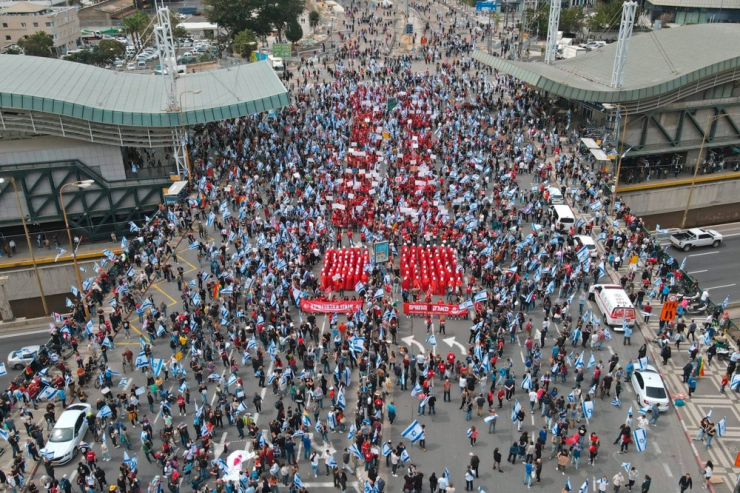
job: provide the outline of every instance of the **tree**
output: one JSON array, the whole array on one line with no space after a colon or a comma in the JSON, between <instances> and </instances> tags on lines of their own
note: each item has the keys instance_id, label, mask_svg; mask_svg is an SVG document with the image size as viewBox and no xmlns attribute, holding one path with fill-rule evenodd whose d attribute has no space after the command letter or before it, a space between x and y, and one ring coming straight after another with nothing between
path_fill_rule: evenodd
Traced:
<instances>
[{"instance_id":1,"label":"tree","mask_svg":"<svg viewBox=\"0 0 740 493\"><path fill-rule=\"evenodd\" d=\"M258 16L256 20L257 25L250 28L259 35L266 35L273 31L277 31L277 38L281 40L284 27L293 22L297 22L299 17L305 9L305 0L272 0L272 3L267 3Z\"/></svg>"},{"instance_id":2,"label":"tree","mask_svg":"<svg viewBox=\"0 0 740 493\"><path fill-rule=\"evenodd\" d=\"M234 36L232 47L232 51L239 54L243 58L248 58L257 46L257 39L253 31L249 29L245 29Z\"/></svg>"},{"instance_id":3,"label":"tree","mask_svg":"<svg viewBox=\"0 0 740 493\"><path fill-rule=\"evenodd\" d=\"M559 30L563 31L563 33L572 33L578 35L581 33L584 25L585 17L582 7L577 6L561 10L559 26Z\"/></svg>"},{"instance_id":4,"label":"tree","mask_svg":"<svg viewBox=\"0 0 740 493\"><path fill-rule=\"evenodd\" d=\"M260 10L265 6L264 1L260 0L203 0L202 4L208 6L208 9L204 9L205 15L208 21L216 24L227 31L229 39L233 39L236 34L241 32L248 28L252 28L256 19L253 14L258 15Z\"/></svg>"},{"instance_id":5,"label":"tree","mask_svg":"<svg viewBox=\"0 0 740 493\"><path fill-rule=\"evenodd\" d=\"M587 25L590 30L599 32L607 30L612 27L610 26L619 25L622 7L622 3L618 2L600 2L596 4L594 14L589 19Z\"/></svg>"},{"instance_id":6,"label":"tree","mask_svg":"<svg viewBox=\"0 0 740 493\"><path fill-rule=\"evenodd\" d=\"M300 24L297 20L293 20L287 24L285 32L286 37L288 41L292 44L297 43L303 37L303 33L302 28Z\"/></svg>"},{"instance_id":7,"label":"tree","mask_svg":"<svg viewBox=\"0 0 740 493\"><path fill-rule=\"evenodd\" d=\"M525 14L529 24L529 30L533 33L535 33L539 36L546 36L548 27L549 11L549 3L542 2L544 3L540 3L537 10L531 9L526 9Z\"/></svg>"},{"instance_id":8,"label":"tree","mask_svg":"<svg viewBox=\"0 0 740 493\"><path fill-rule=\"evenodd\" d=\"M123 44L117 41L108 39L103 39L93 48L93 52L95 59L95 64L102 66L112 65L116 59L122 59L125 55L125 49Z\"/></svg>"},{"instance_id":9,"label":"tree","mask_svg":"<svg viewBox=\"0 0 740 493\"><path fill-rule=\"evenodd\" d=\"M150 21L148 16L143 11L137 11L133 14L123 19L124 30L130 35L134 44L137 48L141 48L141 35L148 26Z\"/></svg>"},{"instance_id":10,"label":"tree","mask_svg":"<svg viewBox=\"0 0 740 493\"><path fill-rule=\"evenodd\" d=\"M316 27L319 23L321 18L320 13L316 10L312 10L309 14L309 24L311 28L315 30Z\"/></svg>"},{"instance_id":11,"label":"tree","mask_svg":"<svg viewBox=\"0 0 740 493\"><path fill-rule=\"evenodd\" d=\"M68 54L63 57L64 59L72 62L85 64L90 65L96 65L95 59L97 55L93 52L97 47L88 47L77 52Z\"/></svg>"},{"instance_id":12,"label":"tree","mask_svg":"<svg viewBox=\"0 0 740 493\"><path fill-rule=\"evenodd\" d=\"M28 56L47 57L52 58L56 57L54 50L54 45L53 38L48 34L42 31L40 31L24 39L20 39L17 44L23 49L24 53Z\"/></svg>"}]
</instances>

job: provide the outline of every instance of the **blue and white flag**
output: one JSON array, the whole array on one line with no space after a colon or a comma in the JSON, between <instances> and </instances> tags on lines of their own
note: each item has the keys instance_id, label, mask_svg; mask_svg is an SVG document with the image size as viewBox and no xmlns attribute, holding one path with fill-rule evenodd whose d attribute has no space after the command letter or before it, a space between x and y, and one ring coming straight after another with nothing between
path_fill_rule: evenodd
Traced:
<instances>
[{"instance_id":1,"label":"blue and white flag","mask_svg":"<svg viewBox=\"0 0 740 493\"><path fill-rule=\"evenodd\" d=\"M348 451L360 459L364 460L364 457L357 447L356 444L353 444L348 447L347 448Z\"/></svg>"},{"instance_id":2,"label":"blue and white flag","mask_svg":"<svg viewBox=\"0 0 740 493\"><path fill-rule=\"evenodd\" d=\"M385 457L389 456L392 451L392 449L387 443L383 443L382 449L382 453Z\"/></svg>"},{"instance_id":3,"label":"blue and white flag","mask_svg":"<svg viewBox=\"0 0 740 493\"><path fill-rule=\"evenodd\" d=\"M585 418L589 419L592 417L593 413L594 405L593 401L584 401L582 406L584 415Z\"/></svg>"},{"instance_id":4,"label":"blue and white flag","mask_svg":"<svg viewBox=\"0 0 740 493\"><path fill-rule=\"evenodd\" d=\"M403 462L407 462L410 461L410 457L406 449L404 448L401 454L400 458Z\"/></svg>"},{"instance_id":5,"label":"blue and white flag","mask_svg":"<svg viewBox=\"0 0 740 493\"><path fill-rule=\"evenodd\" d=\"M417 395L422 392L423 389L419 383L416 383L414 387L411 392L411 396L413 397Z\"/></svg>"},{"instance_id":6,"label":"blue and white flag","mask_svg":"<svg viewBox=\"0 0 740 493\"><path fill-rule=\"evenodd\" d=\"M0 363L0 376L2 376L7 375L7 371L4 363Z\"/></svg>"},{"instance_id":7,"label":"blue and white flag","mask_svg":"<svg viewBox=\"0 0 740 493\"><path fill-rule=\"evenodd\" d=\"M512 410L511 418L512 422L516 422L517 420L517 416L519 412L522 408L521 404L516 400Z\"/></svg>"},{"instance_id":8,"label":"blue and white flag","mask_svg":"<svg viewBox=\"0 0 740 493\"><path fill-rule=\"evenodd\" d=\"M415 444L419 440L423 437L423 430L421 426L415 419L402 433L402 436L410 441Z\"/></svg>"},{"instance_id":9,"label":"blue and white flag","mask_svg":"<svg viewBox=\"0 0 740 493\"><path fill-rule=\"evenodd\" d=\"M106 417L112 415L112 411L108 405L104 405L97 413L97 417Z\"/></svg>"},{"instance_id":10,"label":"blue and white flag","mask_svg":"<svg viewBox=\"0 0 740 493\"><path fill-rule=\"evenodd\" d=\"M646 357L638 359L638 363L640 370L644 370L643 371L647 369L649 363L649 359L646 355Z\"/></svg>"},{"instance_id":11,"label":"blue and white flag","mask_svg":"<svg viewBox=\"0 0 740 493\"><path fill-rule=\"evenodd\" d=\"M58 392L58 390L53 388L54 387L47 386L37 395L36 399L39 400L51 400Z\"/></svg>"},{"instance_id":12,"label":"blue and white flag","mask_svg":"<svg viewBox=\"0 0 740 493\"><path fill-rule=\"evenodd\" d=\"M488 294L485 290L475 294L473 298L474 302L478 302L487 300L488 298Z\"/></svg>"},{"instance_id":13,"label":"blue and white flag","mask_svg":"<svg viewBox=\"0 0 740 493\"><path fill-rule=\"evenodd\" d=\"M594 353L591 353L588 364L588 367L587 367L589 370L595 366L596 364L595 358L593 354Z\"/></svg>"},{"instance_id":14,"label":"blue and white flag","mask_svg":"<svg viewBox=\"0 0 740 493\"><path fill-rule=\"evenodd\" d=\"M353 440L354 437L356 432L356 427L354 423L355 422L353 422L350 427L348 433L348 438L349 440Z\"/></svg>"},{"instance_id":15,"label":"blue and white flag","mask_svg":"<svg viewBox=\"0 0 740 493\"><path fill-rule=\"evenodd\" d=\"M726 417L723 417L717 424L717 430L718 436L723 437L726 433Z\"/></svg>"},{"instance_id":16,"label":"blue and white flag","mask_svg":"<svg viewBox=\"0 0 740 493\"><path fill-rule=\"evenodd\" d=\"M532 388L532 381L530 373L526 373L523 378L522 382L521 383L521 388L523 389L527 389L527 390Z\"/></svg>"},{"instance_id":17,"label":"blue and white flag","mask_svg":"<svg viewBox=\"0 0 740 493\"><path fill-rule=\"evenodd\" d=\"M638 452L644 452L647 448L647 435L645 429L638 429L633 431L633 439L636 446Z\"/></svg>"},{"instance_id":18,"label":"blue and white flag","mask_svg":"<svg viewBox=\"0 0 740 493\"><path fill-rule=\"evenodd\" d=\"M583 356L583 352L581 352L577 358L575 362L574 366L576 369L581 368L584 366Z\"/></svg>"},{"instance_id":19,"label":"blue and white flag","mask_svg":"<svg viewBox=\"0 0 740 493\"><path fill-rule=\"evenodd\" d=\"M426 339L425 343L426 342L432 345L433 346L437 346L437 344L436 339L434 334L430 334Z\"/></svg>"},{"instance_id":20,"label":"blue and white flag","mask_svg":"<svg viewBox=\"0 0 740 493\"><path fill-rule=\"evenodd\" d=\"M304 487L304 486L301 479L299 474L296 472L294 475L294 479L293 484L294 482L295 487L299 489Z\"/></svg>"},{"instance_id":21,"label":"blue and white flag","mask_svg":"<svg viewBox=\"0 0 740 493\"><path fill-rule=\"evenodd\" d=\"M572 492L572 489L569 477L566 481L564 489L569 492Z\"/></svg>"},{"instance_id":22,"label":"blue and white flag","mask_svg":"<svg viewBox=\"0 0 740 493\"><path fill-rule=\"evenodd\" d=\"M588 490L589 482L587 478L584 483L582 485L579 490L579 493L588 493Z\"/></svg>"},{"instance_id":23,"label":"blue and white flag","mask_svg":"<svg viewBox=\"0 0 740 493\"><path fill-rule=\"evenodd\" d=\"M343 409L347 408L346 407L346 402L343 388L340 388L337 394L337 405Z\"/></svg>"},{"instance_id":24,"label":"blue and white flag","mask_svg":"<svg viewBox=\"0 0 740 493\"><path fill-rule=\"evenodd\" d=\"M721 307L724 311L725 310L729 302L729 294L723 301L721 305Z\"/></svg>"},{"instance_id":25,"label":"blue and white flag","mask_svg":"<svg viewBox=\"0 0 740 493\"><path fill-rule=\"evenodd\" d=\"M621 463L622 467L624 468L627 473L629 473L631 465L631 463Z\"/></svg>"}]
</instances>

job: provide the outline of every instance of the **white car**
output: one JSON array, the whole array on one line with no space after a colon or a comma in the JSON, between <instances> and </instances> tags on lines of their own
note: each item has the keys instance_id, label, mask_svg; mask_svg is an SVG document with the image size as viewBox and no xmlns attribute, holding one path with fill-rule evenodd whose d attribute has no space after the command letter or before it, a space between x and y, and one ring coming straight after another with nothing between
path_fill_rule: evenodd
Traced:
<instances>
[{"instance_id":1,"label":"white car","mask_svg":"<svg viewBox=\"0 0 740 493\"><path fill-rule=\"evenodd\" d=\"M656 369L652 366L648 365L645 370L635 369L632 375L631 381L633 388L637 394L638 402L643 408L648 407L652 407L655 403L661 412L668 410L670 402L662 378Z\"/></svg>"},{"instance_id":2,"label":"white car","mask_svg":"<svg viewBox=\"0 0 740 493\"><path fill-rule=\"evenodd\" d=\"M22 347L21 349L11 352L8 357L8 367L15 369L23 369L32 361L40 349L39 345Z\"/></svg>"},{"instance_id":3,"label":"white car","mask_svg":"<svg viewBox=\"0 0 740 493\"><path fill-rule=\"evenodd\" d=\"M592 237L585 235L576 235L575 238L578 245L579 242L582 246L587 248L589 252L589 256L592 258L598 257L598 252L597 247ZM578 249L578 247L575 248Z\"/></svg>"},{"instance_id":4,"label":"white car","mask_svg":"<svg viewBox=\"0 0 740 493\"><path fill-rule=\"evenodd\" d=\"M92 412L92 406L85 403L76 403L67 407L58 419L51 432L45 447L40 450L40 455L49 459L53 465L62 465L69 462L78 455L79 451L78 446L83 440L88 430L88 426L86 416Z\"/></svg>"}]
</instances>

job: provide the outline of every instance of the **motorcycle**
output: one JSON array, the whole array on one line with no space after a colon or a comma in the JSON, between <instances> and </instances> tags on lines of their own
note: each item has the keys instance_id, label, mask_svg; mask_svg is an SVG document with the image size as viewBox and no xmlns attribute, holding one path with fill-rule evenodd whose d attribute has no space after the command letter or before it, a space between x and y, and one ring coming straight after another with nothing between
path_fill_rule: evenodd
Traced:
<instances>
[{"instance_id":1,"label":"motorcycle","mask_svg":"<svg viewBox=\"0 0 740 493\"><path fill-rule=\"evenodd\" d=\"M708 306L709 305L705 302L701 302L697 304L692 306L687 307L686 312L689 314L695 315L702 314L707 310Z\"/></svg>"}]
</instances>

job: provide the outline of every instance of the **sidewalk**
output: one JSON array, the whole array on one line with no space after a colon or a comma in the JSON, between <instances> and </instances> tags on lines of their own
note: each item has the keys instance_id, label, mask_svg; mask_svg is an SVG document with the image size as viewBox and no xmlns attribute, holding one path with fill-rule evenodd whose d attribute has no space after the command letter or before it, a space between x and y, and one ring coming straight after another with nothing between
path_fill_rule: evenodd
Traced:
<instances>
[{"instance_id":1,"label":"sidewalk","mask_svg":"<svg viewBox=\"0 0 740 493\"><path fill-rule=\"evenodd\" d=\"M71 249L65 236L60 245L66 252L57 259L57 250L51 242L49 247L42 246L40 249L32 236L32 243L37 264L41 265L48 264L68 262L72 262ZM0 269L6 269L32 266L31 255L28 248L28 244L23 236L20 240L16 237L12 237L16 244L16 253L9 257L3 252L0 258ZM78 249L77 261L100 258L104 257L102 250L108 249L117 254L121 253L120 243L114 243L110 241L91 243L85 243L83 240Z\"/></svg>"},{"instance_id":2,"label":"sidewalk","mask_svg":"<svg viewBox=\"0 0 740 493\"><path fill-rule=\"evenodd\" d=\"M740 450L740 408L740 393L733 392L727 387L725 394L720 394L720 383L728 361L720 361L715 358L710 364L705 364L704 376L698 378L697 388L692 397L688 399L688 387L683 381L683 368L690 359L688 351L693 342L685 341L680 343L677 351L675 342L671 342L672 356L664 366L659 355L660 349L656 343L652 342L657 336L659 329L659 316L663 305L657 299L648 300L653 308L649 322L645 323L641 310L637 310L638 327L648 347L649 364L657 369L662 377L672 403L674 403L676 394L683 392L685 405L681 407L674 406L688 441L696 458L698 468L702 470L707 460L711 460L714 465L714 476L718 482L710 490L718 493L732 492L740 470L734 466L736 456ZM701 419L711 413L711 421L715 424L725 416L727 420L727 434L723 437L715 436L709 449L704 450L705 442L693 440L698 432ZM618 284L620 276L627 271L626 265L620 272L607 265L606 270L610 280L601 280ZM702 475L691 467L686 471L696 478L697 485ZM706 316L698 316L693 318L700 329ZM702 345L698 340L700 348L698 356L706 358ZM576 214L588 221L592 214ZM603 245L597 242L600 253L603 253ZM636 410L644 407L635 401ZM615 333L614 338L618 339L622 336ZM620 230L625 226L620 220ZM697 339L702 338L697 329ZM686 324L690 323L691 318L686 318ZM634 350L639 349L639 344L635 344ZM623 358L626 366L628 358Z\"/></svg>"}]
</instances>

